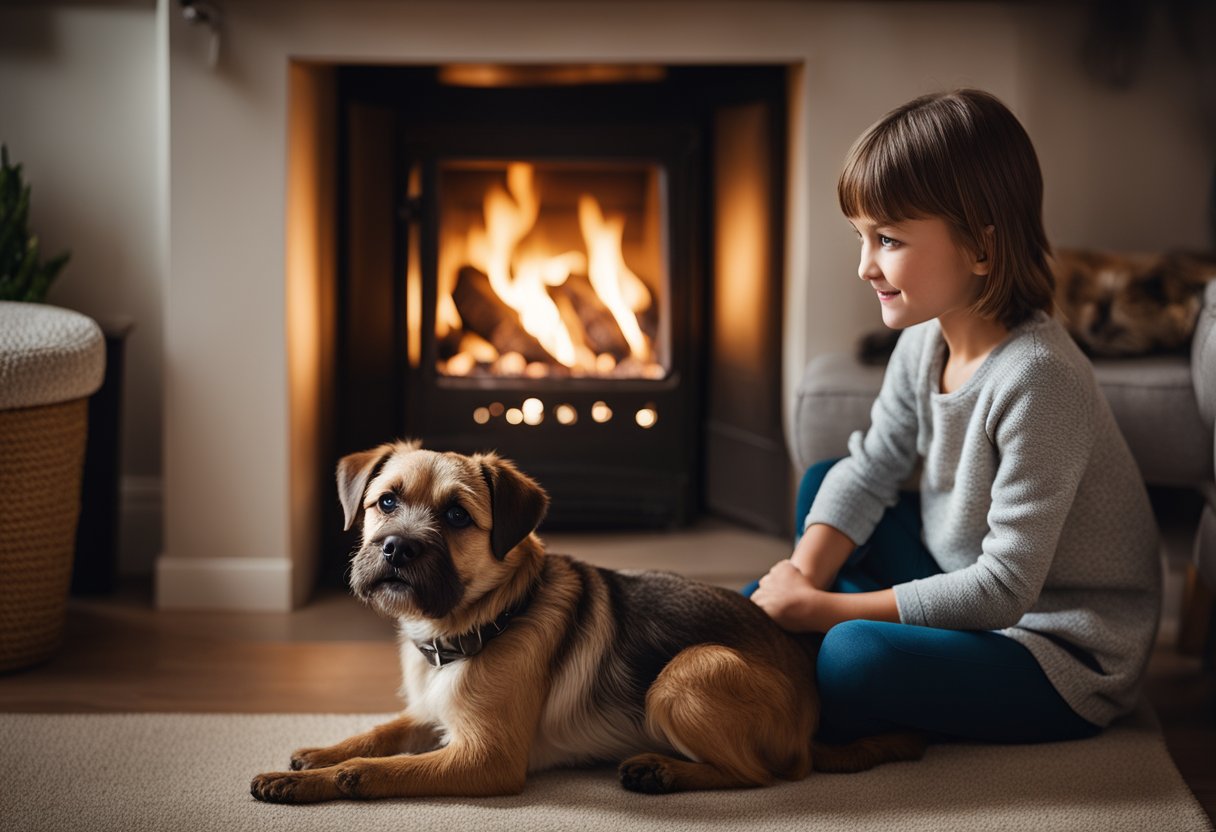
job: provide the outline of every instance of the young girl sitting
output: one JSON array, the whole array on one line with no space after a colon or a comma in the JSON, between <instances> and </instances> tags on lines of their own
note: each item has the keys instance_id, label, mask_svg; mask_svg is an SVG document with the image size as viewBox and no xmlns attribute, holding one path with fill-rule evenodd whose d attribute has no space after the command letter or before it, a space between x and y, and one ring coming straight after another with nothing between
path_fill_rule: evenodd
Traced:
<instances>
[{"instance_id":1,"label":"young girl sitting","mask_svg":"<svg viewBox=\"0 0 1216 832\"><path fill-rule=\"evenodd\" d=\"M888 114L855 142L838 183L839 205L862 243L858 276L877 296L886 326L903 330L871 414L870 430L850 437L848 458L814 465L804 478L798 504L804 531L790 559L778 563L754 586L753 601L786 630L826 633L817 662L822 738L832 743L906 729L986 741L1050 741L1090 736L1133 707L1155 637L1160 601L1158 538L1144 484L1086 358L1053 317L1049 249L1041 218L1042 180L1032 143L1014 115L990 93L964 90L919 98ZM916 469L919 494L899 493Z\"/></svg>"}]
</instances>

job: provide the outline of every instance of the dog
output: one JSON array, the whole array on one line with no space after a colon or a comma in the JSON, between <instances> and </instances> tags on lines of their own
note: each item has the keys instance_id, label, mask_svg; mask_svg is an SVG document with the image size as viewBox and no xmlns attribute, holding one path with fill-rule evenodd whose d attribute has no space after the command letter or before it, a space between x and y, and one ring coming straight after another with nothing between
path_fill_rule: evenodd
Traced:
<instances>
[{"instance_id":1,"label":"dog","mask_svg":"<svg viewBox=\"0 0 1216 832\"><path fill-rule=\"evenodd\" d=\"M779 628L762 610L740 594L668 573L607 570L546 551L535 531L546 512L549 498L537 483L496 454L463 455L423 450L417 442L397 442L342 458L336 472L347 529L362 515L362 544L353 557L349 579L353 593L381 614L398 622L406 708L398 718L333 746L295 751L288 771L262 774L253 779L250 793L261 802L306 803L337 799L509 795L522 791L529 771L617 761L621 786L640 793L761 786L806 777L811 770L856 771L887 761L921 757L925 742L917 735L889 735L834 749L812 742L819 721L812 648Z\"/></svg>"}]
</instances>

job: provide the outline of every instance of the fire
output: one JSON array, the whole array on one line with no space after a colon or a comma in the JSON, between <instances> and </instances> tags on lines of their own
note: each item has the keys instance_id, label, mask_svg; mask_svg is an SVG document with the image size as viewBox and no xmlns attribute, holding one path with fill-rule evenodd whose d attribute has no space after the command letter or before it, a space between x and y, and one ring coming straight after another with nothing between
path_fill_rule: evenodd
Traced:
<instances>
[{"instance_id":1,"label":"fire","mask_svg":"<svg viewBox=\"0 0 1216 832\"><path fill-rule=\"evenodd\" d=\"M540 377L562 367L571 375L617 374L662 378L665 370L655 363L653 341L638 318L654 304L651 290L625 262L623 243L626 217L605 213L597 199L585 192L577 200L577 225L584 251L553 244L541 218L541 196L537 187L535 165L514 162L507 166L505 184L491 184L482 198L481 224L471 224L466 235L446 234L440 244L440 286L436 328L439 338L459 338L459 352L443 365L448 375L469 375L477 365L491 365L493 372ZM516 314L519 323L504 334L498 320L511 315L493 315L499 303ZM610 334L620 346L616 354L602 347L605 326L620 330ZM600 315L589 328L587 315ZM590 301L578 292L595 295ZM576 276L583 289L573 285Z\"/></svg>"},{"instance_id":2,"label":"fire","mask_svg":"<svg viewBox=\"0 0 1216 832\"><path fill-rule=\"evenodd\" d=\"M626 339L634 356L644 361L650 359L650 348L642 332L635 313L643 310L650 305L649 293L644 284L625 264L621 247L624 227L624 218L605 218L597 201L588 194L579 199L579 214L580 226L590 255L588 268L591 284L601 299L608 307Z\"/></svg>"}]
</instances>

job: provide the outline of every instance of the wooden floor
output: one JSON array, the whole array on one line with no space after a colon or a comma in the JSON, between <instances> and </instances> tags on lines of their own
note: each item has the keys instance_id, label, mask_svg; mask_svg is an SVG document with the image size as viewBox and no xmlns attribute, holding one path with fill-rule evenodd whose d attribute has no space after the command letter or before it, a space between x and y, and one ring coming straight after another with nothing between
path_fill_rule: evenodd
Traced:
<instances>
[{"instance_id":1,"label":"wooden floor","mask_svg":"<svg viewBox=\"0 0 1216 832\"><path fill-rule=\"evenodd\" d=\"M149 589L136 587L104 600L71 600L63 649L49 662L33 669L0 675L0 712L103 712L382 713L397 710L398 666L392 627L348 597L334 591L291 614L171 613L153 611ZM1216 819L1216 674L1202 671L1198 660L1180 656L1169 645L1160 646L1150 666L1147 691L1161 718L1168 746L1185 780L1211 817Z\"/></svg>"}]
</instances>

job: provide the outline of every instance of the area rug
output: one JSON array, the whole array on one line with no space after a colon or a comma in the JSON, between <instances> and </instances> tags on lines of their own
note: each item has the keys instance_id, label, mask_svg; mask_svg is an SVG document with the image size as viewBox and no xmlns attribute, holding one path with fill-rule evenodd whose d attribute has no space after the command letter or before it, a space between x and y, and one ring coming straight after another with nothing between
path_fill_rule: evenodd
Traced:
<instances>
[{"instance_id":1,"label":"area rug","mask_svg":"<svg viewBox=\"0 0 1216 832\"><path fill-rule=\"evenodd\" d=\"M295 747L330 744L387 719L389 715L0 715L0 829L27 832L78 830L125 832L320 830L423 832L427 830L624 832L649 830L886 830L939 832L985 830L1212 830L1210 823L1174 767L1151 711L1146 707L1097 738L1072 743L1001 747L966 744L935 744L922 762L892 764L858 775L813 775L805 780L764 789L651 797L621 790L610 767L534 775L522 795L496 799L426 799L374 802L343 802L297 807L262 804L249 796L249 780L259 772L282 769Z\"/></svg>"}]
</instances>

